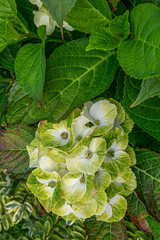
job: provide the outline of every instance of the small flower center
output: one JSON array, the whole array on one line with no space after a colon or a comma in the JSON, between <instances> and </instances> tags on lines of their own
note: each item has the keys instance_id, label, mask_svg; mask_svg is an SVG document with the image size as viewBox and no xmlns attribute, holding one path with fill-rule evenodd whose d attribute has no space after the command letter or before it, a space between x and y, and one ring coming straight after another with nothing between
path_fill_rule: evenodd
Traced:
<instances>
[{"instance_id":1,"label":"small flower center","mask_svg":"<svg viewBox=\"0 0 160 240\"><path fill-rule=\"evenodd\" d=\"M79 142L82 138L82 136L79 135L77 139Z\"/></svg>"},{"instance_id":2,"label":"small flower center","mask_svg":"<svg viewBox=\"0 0 160 240\"><path fill-rule=\"evenodd\" d=\"M112 150L108 152L107 151L107 156L112 157L110 158L114 157L114 151Z\"/></svg>"},{"instance_id":3,"label":"small flower center","mask_svg":"<svg viewBox=\"0 0 160 240\"><path fill-rule=\"evenodd\" d=\"M88 159L92 157L93 153L92 155L92 152L88 151L86 154L86 158Z\"/></svg>"},{"instance_id":4,"label":"small flower center","mask_svg":"<svg viewBox=\"0 0 160 240\"><path fill-rule=\"evenodd\" d=\"M85 125L85 126L90 128L95 125L91 122L89 122Z\"/></svg>"},{"instance_id":5,"label":"small flower center","mask_svg":"<svg viewBox=\"0 0 160 240\"><path fill-rule=\"evenodd\" d=\"M56 182L55 181L51 181L50 183L49 181L48 187L54 188L56 186Z\"/></svg>"},{"instance_id":6,"label":"small flower center","mask_svg":"<svg viewBox=\"0 0 160 240\"><path fill-rule=\"evenodd\" d=\"M94 123L97 125L99 125L100 120L99 122L99 120L95 120Z\"/></svg>"},{"instance_id":7,"label":"small flower center","mask_svg":"<svg viewBox=\"0 0 160 240\"><path fill-rule=\"evenodd\" d=\"M63 139L67 139L68 137L68 133L67 132L63 132L62 131L61 136Z\"/></svg>"},{"instance_id":8,"label":"small flower center","mask_svg":"<svg viewBox=\"0 0 160 240\"><path fill-rule=\"evenodd\" d=\"M81 183L84 183L85 181L85 177L83 176L80 180Z\"/></svg>"}]
</instances>

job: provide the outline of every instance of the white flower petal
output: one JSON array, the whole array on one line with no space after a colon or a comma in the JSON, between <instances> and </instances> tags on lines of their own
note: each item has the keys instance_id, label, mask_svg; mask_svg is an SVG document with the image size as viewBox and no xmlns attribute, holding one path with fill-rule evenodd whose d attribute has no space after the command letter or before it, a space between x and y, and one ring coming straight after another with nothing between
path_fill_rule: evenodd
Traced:
<instances>
[{"instance_id":1,"label":"white flower petal","mask_svg":"<svg viewBox=\"0 0 160 240\"><path fill-rule=\"evenodd\" d=\"M54 171L58 171L58 167L57 163L53 161L53 160L48 157L44 155L45 156L42 156L39 160L39 165L42 170L43 171L50 172Z\"/></svg>"}]
</instances>

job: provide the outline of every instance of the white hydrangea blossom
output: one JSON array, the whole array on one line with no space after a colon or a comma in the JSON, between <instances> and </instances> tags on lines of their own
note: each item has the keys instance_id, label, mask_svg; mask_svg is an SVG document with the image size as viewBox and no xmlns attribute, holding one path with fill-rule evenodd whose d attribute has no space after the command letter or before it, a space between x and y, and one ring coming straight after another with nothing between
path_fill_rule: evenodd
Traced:
<instances>
[{"instance_id":1,"label":"white hydrangea blossom","mask_svg":"<svg viewBox=\"0 0 160 240\"><path fill-rule=\"evenodd\" d=\"M119 113L115 104L107 100L101 100L94 103L90 102L86 103L79 116L74 119L74 112L67 119L55 124L45 121L40 122L36 134L35 138L27 148L30 158L30 167L36 168L30 175L27 181L27 186L39 200L47 212L52 212L61 216L66 220L71 221L78 219L86 219L96 214L97 220L109 222L114 222L119 221L124 217L127 207L127 203L125 197L132 193L136 186L136 181L135 176L130 167L135 163L133 151L131 147L128 148L128 136L122 128L113 127L115 119Z\"/></svg>"}]
</instances>

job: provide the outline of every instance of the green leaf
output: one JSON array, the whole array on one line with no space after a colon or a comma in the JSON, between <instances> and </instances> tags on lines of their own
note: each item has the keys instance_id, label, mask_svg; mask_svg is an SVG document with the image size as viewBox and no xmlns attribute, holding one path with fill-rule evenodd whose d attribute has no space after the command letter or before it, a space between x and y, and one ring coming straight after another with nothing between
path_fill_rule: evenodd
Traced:
<instances>
[{"instance_id":1,"label":"green leaf","mask_svg":"<svg viewBox=\"0 0 160 240\"><path fill-rule=\"evenodd\" d=\"M25 93L19 85L19 84L15 82L12 86L12 87L9 94L8 103L7 120L8 123L11 124L16 123L20 123L23 119L25 115L27 112L28 107L30 102L30 98L28 94Z\"/></svg>"},{"instance_id":2,"label":"green leaf","mask_svg":"<svg viewBox=\"0 0 160 240\"><path fill-rule=\"evenodd\" d=\"M160 240L160 223L156 221L153 217L149 216L146 218L146 219L150 227L153 234L155 240Z\"/></svg>"},{"instance_id":3,"label":"green leaf","mask_svg":"<svg viewBox=\"0 0 160 240\"><path fill-rule=\"evenodd\" d=\"M66 118L73 110L81 104L85 102L99 94L109 87L113 79L114 74L117 68L117 62L113 51L109 53L102 51L92 51L86 52L85 50L89 40L83 39L82 40L78 40L65 44L57 49L51 56L48 62L46 73L46 79L44 88L43 105L44 110L42 110L38 102L34 101L29 107L28 114L25 119L23 123L29 123L34 121L47 119L48 121L57 122L58 120Z\"/></svg>"},{"instance_id":4,"label":"green leaf","mask_svg":"<svg viewBox=\"0 0 160 240\"><path fill-rule=\"evenodd\" d=\"M141 128L152 136L158 140L160 140L160 127L159 129L160 123L160 98L156 97L149 99L142 103L140 105L133 108L130 108L130 106L135 100L139 92L141 85L141 81L137 81L134 79L127 76L126 79L125 86L125 90L123 102L123 107L124 105L125 110L131 119Z\"/></svg>"},{"instance_id":5,"label":"green leaf","mask_svg":"<svg viewBox=\"0 0 160 240\"><path fill-rule=\"evenodd\" d=\"M87 51L90 50L94 49L98 49L106 51L115 49L119 45L120 41L120 38L117 38L111 35L110 30L108 28L102 27L103 28L98 28L93 30L91 35L90 38L89 44L86 49Z\"/></svg>"},{"instance_id":6,"label":"green leaf","mask_svg":"<svg viewBox=\"0 0 160 240\"><path fill-rule=\"evenodd\" d=\"M94 217L91 218L86 220L85 222L88 238L88 240L103 240L101 239L110 240L116 240L114 239L122 240L126 240L128 239L127 232L125 227L121 222L113 223L108 223L101 221L96 221Z\"/></svg>"},{"instance_id":7,"label":"green leaf","mask_svg":"<svg viewBox=\"0 0 160 240\"><path fill-rule=\"evenodd\" d=\"M160 67L159 63L160 59L160 49L159 45L160 37L160 9L154 5L150 4L140 4L132 10L130 17L131 27L132 32L134 37L130 39L124 40L119 47L118 52L118 59L120 64L125 72L132 77L139 79L146 79L154 77L160 75Z\"/></svg>"},{"instance_id":8,"label":"green leaf","mask_svg":"<svg viewBox=\"0 0 160 240\"><path fill-rule=\"evenodd\" d=\"M141 84L141 88L139 93L138 96L134 102L135 103L132 103L131 107L134 107L138 105L144 101L151 97L153 97L159 94L160 94L160 77L153 77L155 78L143 80Z\"/></svg>"},{"instance_id":9,"label":"green leaf","mask_svg":"<svg viewBox=\"0 0 160 240\"><path fill-rule=\"evenodd\" d=\"M23 208L21 205L16 211L13 216L13 220L15 224L16 224L22 220L23 216Z\"/></svg>"},{"instance_id":10,"label":"green leaf","mask_svg":"<svg viewBox=\"0 0 160 240\"><path fill-rule=\"evenodd\" d=\"M110 31L112 35L112 36L116 37L120 37L122 39L126 39L128 37L130 30L130 25L128 21L129 11L126 11L124 14L114 18L110 23L109 26Z\"/></svg>"},{"instance_id":11,"label":"green leaf","mask_svg":"<svg viewBox=\"0 0 160 240\"><path fill-rule=\"evenodd\" d=\"M128 197L127 198L127 212L126 214L129 219L140 229L146 232L151 234L151 231L147 222L146 217L149 216L149 215L144 205L140 200L136 194L135 192Z\"/></svg>"},{"instance_id":12,"label":"green leaf","mask_svg":"<svg viewBox=\"0 0 160 240\"><path fill-rule=\"evenodd\" d=\"M16 58L15 65L15 70L17 78L17 80L19 84L25 92L34 98L37 98L41 103L42 99L42 93L44 81L45 71L45 62L44 45L40 43L34 44L29 43L22 47L18 53Z\"/></svg>"},{"instance_id":13,"label":"green leaf","mask_svg":"<svg viewBox=\"0 0 160 240\"><path fill-rule=\"evenodd\" d=\"M17 10L15 0L0 0L0 18L7 19L5 18L10 19L16 18L15 17L17 14Z\"/></svg>"},{"instance_id":14,"label":"green leaf","mask_svg":"<svg viewBox=\"0 0 160 240\"><path fill-rule=\"evenodd\" d=\"M5 131L1 131L0 134L0 164L2 165L3 169L7 169L8 172L14 177L18 179L22 178L26 178L26 176L30 169L29 168L29 159L28 154L26 149L26 145L30 143L33 139L34 135L34 131L28 127L23 127L25 128L12 129L8 129Z\"/></svg>"},{"instance_id":15,"label":"green leaf","mask_svg":"<svg viewBox=\"0 0 160 240\"><path fill-rule=\"evenodd\" d=\"M2 19L0 19L0 53L6 46L7 45L5 35L6 37L6 21Z\"/></svg>"},{"instance_id":16,"label":"green leaf","mask_svg":"<svg viewBox=\"0 0 160 240\"><path fill-rule=\"evenodd\" d=\"M77 0L53 0L55 1L51 0L42 0L42 1L50 13L56 21L58 25L59 25L61 29L62 28L63 22L64 19L66 15L74 5L76 1Z\"/></svg>"},{"instance_id":17,"label":"green leaf","mask_svg":"<svg viewBox=\"0 0 160 240\"><path fill-rule=\"evenodd\" d=\"M136 153L137 165L133 167L133 169L136 175L137 179L137 187L136 191L140 200L144 203L149 214L153 215L159 222L160 218L159 212L160 210L160 193L155 193L155 189L160 185L160 154L153 152L152 152L145 150L137 150Z\"/></svg>"},{"instance_id":18,"label":"green leaf","mask_svg":"<svg viewBox=\"0 0 160 240\"><path fill-rule=\"evenodd\" d=\"M134 126L131 133L129 135L129 143L132 144L133 147L144 148L155 151L159 151L160 149L160 142L158 141L154 138L145 132L140 128L136 125L134 125Z\"/></svg>"},{"instance_id":19,"label":"green leaf","mask_svg":"<svg viewBox=\"0 0 160 240\"><path fill-rule=\"evenodd\" d=\"M107 1L103 0L77 0L75 5L67 15L66 19L67 21L73 28L82 32L91 33L96 26L102 27L108 25L111 19L111 12L108 4Z\"/></svg>"},{"instance_id":20,"label":"green leaf","mask_svg":"<svg viewBox=\"0 0 160 240\"><path fill-rule=\"evenodd\" d=\"M20 48L18 44L14 44L16 45L12 45L5 48L0 54L0 65L7 70L14 72L14 66L15 58Z\"/></svg>"}]
</instances>

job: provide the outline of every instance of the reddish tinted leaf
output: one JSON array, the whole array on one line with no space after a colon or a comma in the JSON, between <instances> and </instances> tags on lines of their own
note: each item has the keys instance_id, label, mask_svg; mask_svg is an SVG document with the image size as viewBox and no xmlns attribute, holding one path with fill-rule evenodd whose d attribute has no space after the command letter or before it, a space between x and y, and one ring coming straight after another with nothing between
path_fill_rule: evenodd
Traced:
<instances>
[{"instance_id":1,"label":"reddish tinted leaf","mask_svg":"<svg viewBox=\"0 0 160 240\"><path fill-rule=\"evenodd\" d=\"M91 218L86 220L85 222L88 238L88 240L103 240L101 239L110 240L126 240L128 239L127 232L125 226L121 223L123 222L117 222L109 223L101 221L95 221L97 220L93 217Z\"/></svg>"},{"instance_id":2,"label":"reddish tinted leaf","mask_svg":"<svg viewBox=\"0 0 160 240\"><path fill-rule=\"evenodd\" d=\"M128 206L126 215L127 215L130 220L140 229L146 232L151 234L151 231L147 222L145 218L148 216L149 216L147 211L144 205L138 198L136 194L137 193L132 193L127 199Z\"/></svg>"},{"instance_id":3,"label":"reddish tinted leaf","mask_svg":"<svg viewBox=\"0 0 160 240\"><path fill-rule=\"evenodd\" d=\"M23 127L25 128L9 129L0 132L0 163L3 169L7 169L7 172L11 174L13 177L17 179L26 178L27 174L29 171L29 159L28 154L25 146L31 142L33 138L35 133L32 129L28 127Z\"/></svg>"}]
</instances>

